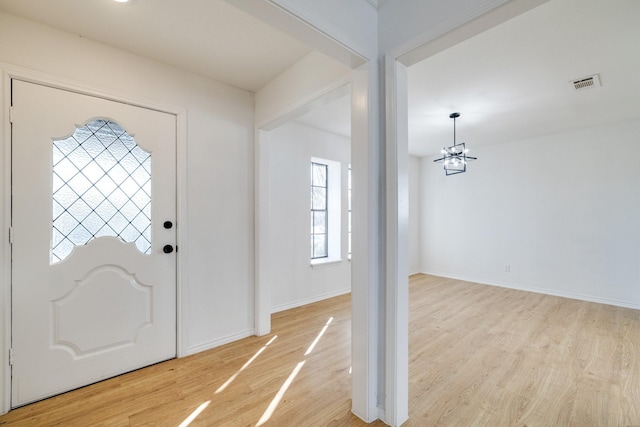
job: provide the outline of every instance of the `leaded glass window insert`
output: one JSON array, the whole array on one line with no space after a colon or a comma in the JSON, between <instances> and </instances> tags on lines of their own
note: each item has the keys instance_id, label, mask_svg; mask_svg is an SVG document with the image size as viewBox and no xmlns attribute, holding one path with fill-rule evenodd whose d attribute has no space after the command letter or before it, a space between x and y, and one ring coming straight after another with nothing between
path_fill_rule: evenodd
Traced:
<instances>
[{"instance_id":1,"label":"leaded glass window insert","mask_svg":"<svg viewBox=\"0 0 640 427\"><path fill-rule=\"evenodd\" d=\"M311 258L314 259L328 257L328 205L327 201L328 195L328 166L324 164L312 162L311 165Z\"/></svg>"},{"instance_id":2,"label":"leaded glass window insert","mask_svg":"<svg viewBox=\"0 0 640 427\"><path fill-rule=\"evenodd\" d=\"M84 245L93 239L105 236L117 237L128 243L135 243L139 251L148 255L151 251L151 154L138 146L133 137L114 121L102 119L96 119L79 128L68 138L53 141L53 198L51 264L64 260L76 245Z\"/></svg>"}]
</instances>

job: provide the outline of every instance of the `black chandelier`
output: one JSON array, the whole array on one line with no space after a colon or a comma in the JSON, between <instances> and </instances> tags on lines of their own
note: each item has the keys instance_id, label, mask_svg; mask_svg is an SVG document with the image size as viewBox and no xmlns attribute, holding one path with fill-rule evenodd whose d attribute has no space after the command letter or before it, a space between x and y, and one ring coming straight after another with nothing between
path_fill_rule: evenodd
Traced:
<instances>
[{"instance_id":1,"label":"black chandelier","mask_svg":"<svg viewBox=\"0 0 640 427\"><path fill-rule=\"evenodd\" d=\"M442 148L441 152L444 156L433 161L435 162L444 163L444 169L447 176L450 175L466 172L466 166L468 161L476 160L476 157L467 156L468 149L465 148L465 143L456 144L456 127L455 125L456 119L461 113L455 112L448 116L454 120L454 145Z\"/></svg>"}]
</instances>

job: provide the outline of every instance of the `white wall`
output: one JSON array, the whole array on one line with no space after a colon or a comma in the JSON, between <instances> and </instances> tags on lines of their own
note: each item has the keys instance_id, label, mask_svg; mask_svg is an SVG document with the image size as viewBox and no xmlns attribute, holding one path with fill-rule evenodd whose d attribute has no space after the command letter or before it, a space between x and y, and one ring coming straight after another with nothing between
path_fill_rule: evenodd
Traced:
<instances>
[{"instance_id":1,"label":"white wall","mask_svg":"<svg viewBox=\"0 0 640 427\"><path fill-rule=\"evenodd\" d=\"M409 247L408 252L409 256L408 261L408 271L410 275L421 272L421 265L422 261L420 240L421 242L421 202L420 198L421 192L421 158L414 156L409 156L408 172L409 182L409 210L408 241Z\"/></svg>"},{"instance_id":2,"label":"white wall","mask_svg":"<svg viewBox=\"0 0 640 427\"><path fill-rule=\"evenodd\" d=\"M187 328L186 345L188 353L194 352L254 333L253 293L254 269L253 202L254 174L253 143L253 94L231 87L64 32L0 13L0 61L56 76L75 83L133 99L182 108L187 111L187 216L184 222L188 226L187 247L182 248L186 253L186 312Z\"/></svg>"},{"instance_id":3,"label":"white wall","mask_svg":"<svg viewBox=\"0 0 640 427\"><path fill-rule=\"evenodd\" d=\"M445 177L443 171L428 158L422 160L422 239L423 271L433 274L636 308L640 308L640 267L640 193L637 189L640 177L637 161L640 156L640 120L503 144L473 148L479 160L471 163L467 173ZM505 271L505 265L510 265L510 272Z\"/></svg>"},{"instance_id":4,"label":"white wall","mask_svg":"<svg viewBox=\"0 0 640 427\"><path fill-rule=\"evenodd\" d=\"M350 142L348 138L295 123L289 123L271 131L270 157L270 236L269 251L271 255L271 307L274 312L350 292L350 263L347 258L347 170L350 159ZM310 256L310 164L312 156L328 160L339 161L341 165L342 220L341 229L341 262L324 266L311 267Z\"/></svg>"}]
</instances>

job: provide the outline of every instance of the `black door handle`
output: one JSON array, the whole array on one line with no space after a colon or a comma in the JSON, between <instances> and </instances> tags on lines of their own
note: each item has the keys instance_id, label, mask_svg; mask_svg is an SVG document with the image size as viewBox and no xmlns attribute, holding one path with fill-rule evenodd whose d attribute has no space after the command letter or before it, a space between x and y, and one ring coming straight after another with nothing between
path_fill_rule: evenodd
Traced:
<instances>
[{"instance_id":1,"label":"black door handle","mask_svg":"<svg viewBox=\"0 0 640 427\"><path fill-rule=\"evenodd\" d=\"M171 245L168 244L163 247L163 252L167 254L172 253L174 249L172 245Z\"/></svg>"}]
</instances>

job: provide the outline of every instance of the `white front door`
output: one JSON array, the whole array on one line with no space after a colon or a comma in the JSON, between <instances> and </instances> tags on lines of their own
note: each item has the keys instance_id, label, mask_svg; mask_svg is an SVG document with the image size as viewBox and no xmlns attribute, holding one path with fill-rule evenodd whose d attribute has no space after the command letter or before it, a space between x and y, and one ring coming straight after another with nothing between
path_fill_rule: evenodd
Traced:
<instances>
[{"instance_id":1,"label":"white front door","mask_svg":"<svg viewBox=\"0 0 640 427\"><path fill-rule=\"evenodd\" d=\"M176 198L176 117L170 114L27 82L12 80L12 407L18 406L164 360L176 356Z\"/></svg>"}]
</instances>

